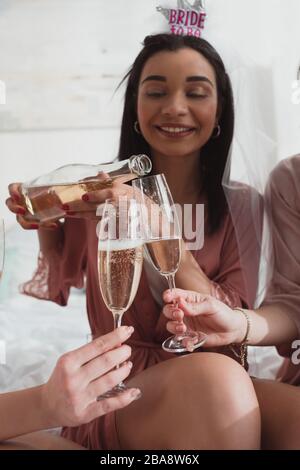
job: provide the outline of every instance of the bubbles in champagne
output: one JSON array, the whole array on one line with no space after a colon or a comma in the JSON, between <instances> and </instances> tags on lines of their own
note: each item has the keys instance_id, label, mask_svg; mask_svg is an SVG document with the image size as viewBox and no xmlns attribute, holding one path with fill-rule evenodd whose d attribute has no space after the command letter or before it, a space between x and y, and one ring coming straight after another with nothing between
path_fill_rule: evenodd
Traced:
<instances>
[{"instance_id":1,"label":"bubbles in champagne","mask_svg":"<svg viewBox=\"0 0 300 470\"><path fill-rule=\"evenodd\" d=\"M111 240L99 241L99 251L116 251L131 250L135 248L141 247L143 244L143 240L139 239L117 239L115 240Z\"/></svg>"},{"instance_id":2,"label":"bubbles in champagne","mask_svg":"<svg viewBox=\"0 0 300 470\"><path fill-rule=\"evenodd\" d=\"M113 240L102 243L99 241L98 262L99 284L103 299L108 309L112 311L126 311L131 305L136 294L140 279L142 269L143 255L143 243L139 240Z\"/></svg>"}]
</instances>

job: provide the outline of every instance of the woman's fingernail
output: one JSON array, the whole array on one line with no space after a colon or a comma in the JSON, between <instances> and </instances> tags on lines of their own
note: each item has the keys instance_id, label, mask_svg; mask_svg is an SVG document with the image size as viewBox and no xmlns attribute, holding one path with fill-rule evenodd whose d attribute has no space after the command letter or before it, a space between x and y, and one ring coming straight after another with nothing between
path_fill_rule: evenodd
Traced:
<instances>
[{"instance_id":1,"label":"woman's fingernail","mask_svg":"<svg viewBox=\"0 0 300 470\"><path fill-rule=\"evenodd\" d=\"M195 346L192 341L188 341L186 347L187 351L189 352L193 352L195 350Z\"/></svg>"},{"instance_id":2,"label":"woman's fingernail","mask_svg":"<svg viewBox=\"0 0 300 470\"><path fill-rule=\"evenodd\" d=\"M130 361L128 361L124 363L125 364L122 364L130 369L133 367L133 363Z\"/></svg>"},{"instance_id":3,"label":"woman's fingernail","mask_svg":"<svg viewBox=\"0 0 300 470\"><path fill-rule=\"evenodd\" d=\"M138 389L132 389L131 393L131 397L135 400L139 399L142 395L142 392Z\"/></svg>"},{"instance_id":4,"label":"woman's fingernail","mask_svg":"<svg viewBox=\"0 0 300 470\"><path fill-rule=\"evenodd\" d=\"M37 224L30 224L30 229L39 229L39 225Z\"/></svg>"},{"instance_id":5,"label":"woman's fingernail","mask_svg":"<svg viewBox=\"0 0 300 470\"><path fill-rule=\"evenodd\" d=\"M76 213L75 211L69 211L68 209L67 214L67 215L71 215L70 216L77 214Z\"/></svg>"},{"instance_id":6,"label":"woman's fingernail","mask_svg":"<svg viewBox=\"0 0 300 470\"><path fill-rule=\"evenodd\" d=\"M67 204L64 204L61 206L64 211L68 211L70 208L71 207Z\"/></svg>"},{"instance_id":7,"label":"woman's fingernail","mask_svg":"<svg viewBox=\"0 0 300 470\"><path fill-rule=\"evenodd\" d=\"M26 214L26 210L22 208L20 208L17 210L17 214L21 215L25 215Z\"/></svg>"},{"instance_id":8,"label":"woman's fingernail","mask_svg":"<svg viewBox=\"0 0 300 470\"><path fill-rule=\"evenodd\" d=\"M89 197L88 194L84 194L81 199L85 202L88 202L89 201Z\"/></svg>"},{"instance_id":9,"label":"woman's fingernail","mask_svg":"<svg viewBox=\"0 0 300 470\"><path fill-rule=\"evenodd\" d=\"M132 326L127 326L126 328L126 332L129 336L130 335L134 332L134 327Z\"/></svg>"},{"instance_id":10,"label":"woman's fingernail","mask_svg":"<svg viewBox=\"0 0 300 470\"><path fill-rule=\"evenodd\" d=\"M19 203L21 202L21 197L19 195L15 194L11 196L14 202Z\"/></svg>"}]
</instances>

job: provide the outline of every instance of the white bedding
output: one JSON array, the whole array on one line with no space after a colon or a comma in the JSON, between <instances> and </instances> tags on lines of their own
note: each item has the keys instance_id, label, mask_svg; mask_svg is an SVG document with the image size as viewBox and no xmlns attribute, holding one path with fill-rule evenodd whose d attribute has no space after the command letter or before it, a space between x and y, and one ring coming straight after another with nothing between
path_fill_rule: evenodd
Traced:
<instances>
[{"instance_id":1,"label":"white bedding","mask_svg":"<svg viewBox=\"0 0 300 470\"><path fill-rule=\"evenodd\" d=\"M0 392L32 386L44 382L49 376L57 359L63 352L77 347L85 343L89 329L86 312L84 291L73 289L67 307L61 307L51 302L38 300L27 296L21 295L18 291L18 285L24 281L29 279L36 266L37 250L37 234L33 231L25 231L15 225L6 235L6 254L4 274L0 288L0 343L6 347L6 364L0 364ZM251 368L250 373L255 376L273 378L281 362L281 358L277 354L274 348L251 348L250 353Z\"/></svg>"},{"instance_id":2,"label":"white bedding","mask_svg":"<svg viewBox=\"0 0 300 470\"><path fill-rule=\"evenodd\" d=\"M52 302L38 300L18 293L19 284L29 279L36 266L37 252L37 234L33 231L25 231L16 226L6 234L6 252L4 272L0 289L0 339L6 348L6 364L0 364L0 392L27 387L42 383L48 378L58 357L64 352L75 348L85 343L90 329L87 321L84 291L72 289L68 307L61 307Z\"/></svg>"}]
</instances>

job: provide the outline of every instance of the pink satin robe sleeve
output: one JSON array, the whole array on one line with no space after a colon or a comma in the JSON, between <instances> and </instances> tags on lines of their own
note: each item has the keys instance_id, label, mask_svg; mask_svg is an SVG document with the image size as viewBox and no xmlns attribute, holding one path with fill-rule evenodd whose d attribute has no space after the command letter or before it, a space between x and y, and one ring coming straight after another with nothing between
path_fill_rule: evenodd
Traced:
<instances>
[{"instance_id":1,"label":"pink satin robe sleeve","mask_svg":"<svg viewBox=\"0 0 300 470\"><path fill-rule=\"evenodd\" d=\"M298 328L300 338L300 193L299 189L300 175L300 154L282 161L271 173L265 196L267 209L269 215L273 247L273 268L271 282L264 302L265 306L277 303L283 304L288 307L288 314ZM286 361L279 374L281 380L295 384L300 384L300 370L299 365L293 365L290 361ZM289 357L295 352L290 343L277 348L281 355Z\"/></svg>"}]
</instances>

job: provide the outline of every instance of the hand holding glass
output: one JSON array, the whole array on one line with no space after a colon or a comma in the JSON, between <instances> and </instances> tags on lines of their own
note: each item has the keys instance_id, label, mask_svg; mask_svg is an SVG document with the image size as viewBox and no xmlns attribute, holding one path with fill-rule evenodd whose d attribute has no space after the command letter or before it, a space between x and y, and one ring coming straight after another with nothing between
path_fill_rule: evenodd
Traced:
<instances>
[{"instance_id":1,"label":"hand holding glass","mask_svg":"<svg viewBox=\"0 0 300 470\"><path fill-rule=\"evenodd\" d=\"M131 305L135 297L138 287L142 270L143 254L143 238L141 237L140 220L140 213L137 202L133 199L121 198L117 200L107 200L104 207L100 224L98 250L98 267L99 283L102 296L107 308L111 311L114 321L114 329L120 326L123 314ZM114 396L126 389L125 383L121 383L113 389L101 397L104 398Z\"/></svg>"},{"instance_id":2,"label":"hand holding glass","mask_svg":"<svg viewBox=\"0 0 300 470\"><path fill-rule=\"evenodd\" d=\"M132 182L133 187L137 190L136 197L142 198L143 206L143 215L147 241L145 247L147 254L156 270L167 279L170 291L175 287L175 275L178 269L180 263L182 239L181 236L181 229L173 199L164 175L159 175L149 176ZM162 345L164 350L177 353L190 351L201 346L206 341L206 335L201 332L197 332L187 329L185 333L178 334L170 337L165 340Z\"/></svg>"}]
</instances>

